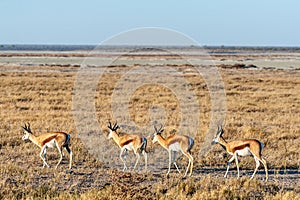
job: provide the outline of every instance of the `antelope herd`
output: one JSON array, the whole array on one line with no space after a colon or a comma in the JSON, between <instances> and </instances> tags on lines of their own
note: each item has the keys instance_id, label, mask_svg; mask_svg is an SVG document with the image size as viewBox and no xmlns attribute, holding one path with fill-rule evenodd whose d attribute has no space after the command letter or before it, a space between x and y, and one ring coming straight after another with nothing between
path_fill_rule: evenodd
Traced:
<instances>
[{"instance_id":1,"label":"antelope herd","mask_svg":"<svg viewBox=\"0 0 300 200\"><path fill-rule=\"evenodd\" d=\"M224 148L232 157L227 163L227 169L224 177L227 176L231 162L235 160L237 168L238 178L240 175L238 161L238 156L253 156L256 163L256 166L251 177L252 180L259 167L261 162L265 168L266 182L268 179L268 172L266 160L262 156L262 152L264 145L263 143L255 139L239 140L228 142L223 138L224 129L219 125L217 132L211 143L213 145L218 144ZM154 124L154 133L152 137L152 144L158 143L165 149L166 149L169 155L169 160L167 176L170 172L172 162L180 174L180 171L176 162L177 153L180 152L188 158L188 164L184 176L188 175L191 176L193 168L193 162L194 160L191 154L191 151L194 145L194 139L186 135L173 134L167 137L163 137L162 134L164 130L162 125L158 129ZM60 156L60 158L55 168L57 168L61 162L63 157L63 150L65 149L69 155L69 168L71 171L72 165L72 158L73 154L70 148L70 140L71 138L69 133L61 132L55 132L45 133L38 136L34 136L30 128L30 123L22 127L24 132L23 141L30 141L40 147L40 157L43 162L43 167L49 167L46 161L46 156L47 148L57 148ZM127 152L133 151L136 157L136 160L133 169L135 169L140 159L140 154L144 155L145 169L147 171L147 153L146 149L147 145L147 140L144 136L132 134L120 134L118 131L119 127L117 121L113 126L109 120L108 126L109 130L108 139L112 139L118 145L121 150L119 155L120 159L123 163L123 171L127 170L126 161ZM173 160L172 157L172 152L173 154Z\"/></svg>"}]
</instances>

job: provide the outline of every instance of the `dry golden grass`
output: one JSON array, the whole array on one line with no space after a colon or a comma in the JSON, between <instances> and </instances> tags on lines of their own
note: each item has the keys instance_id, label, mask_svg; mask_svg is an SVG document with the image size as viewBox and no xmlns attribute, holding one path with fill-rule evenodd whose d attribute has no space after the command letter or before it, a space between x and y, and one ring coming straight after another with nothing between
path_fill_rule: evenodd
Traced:
<instances>
[{"instance_id":1,"label":"dry golden grass","mask_svg":"<svg viewBox=\"0 0 300 200\"><path fill-rule=\"evenodd\" d=\"M250 181L249 176L254 168L254 160L250 158L242 158L240 164L242 171L243 177L236 180L236 171L234 163L227 179L223 178L226 163L229 157L220 147L214 146L205 158L196 156L209 125L211 113L209 92L203 79L194 73L183 73L195 91L201 111L201 121L195 147L193 151L195 159L194 173L191 178L184 179L179 175L173 173L168 177L164 175L165 170L152 172L124 173L117 170L113 167L104 165L93 157L79 138L74 123L72 109L72 95L77 68L37 66L29 68L42 71L12 71L10 66L6 66L1 69L0 106L1 113L0 118L0 171L1 177L0 188L0 199L123 199L127 198L136 199L227 199L300 199L299 173L300 159L298 148L300 141L300 70L259 70L219 68L220 72L225 84L227 103L227 109L225 131L224 137L229 140L248 138L257 138L266 144L263 154L267 161L270 171L270 182L264 183L264 172L261 167L255 179ZM74 172L70 174L66 173L68 160L64 159L57 171L53 168L41 169L42 162L38 155L39 151L33 144L21 142L22 132L20 126L29 121L35 134L51 131L71 131L72 137L71 141L74 154ZM137 90L132 97L130 103L130 116L139 126L145 126L150 120L148 113L150 107L154 105L165 107L167 118L165 135L178 128L180 120L180 107L175 95L167 88L154 85L145 85ZM95 103L98 119L103 129L107 126L107 116L111 115L110 104L115 81L119 79L123 70L127 70L133 66L109 67L107 72L100 80ZM56 164L58 157L55 150L49 150L47 160L52 167ZM149 140L149 161L155 149L161 151L157 146L153 146ZM184 72L189 66L175 66L176 70ZM116 146L115 151L119 151Z\"/></svg>"}]
</instances>

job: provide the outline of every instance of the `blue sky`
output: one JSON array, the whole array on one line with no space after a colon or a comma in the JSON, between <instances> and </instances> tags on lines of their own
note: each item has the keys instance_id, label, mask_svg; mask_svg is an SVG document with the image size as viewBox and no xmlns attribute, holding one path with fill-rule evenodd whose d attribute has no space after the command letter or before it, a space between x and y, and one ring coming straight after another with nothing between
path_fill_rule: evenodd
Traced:
<instances>
[{"instance_id":1,"label":"blue sky","mask_svg":"<svg viewBox=\"0 0 300 200\"><path fill-rule=\"evenodd\" d=\"M169 0L151 1L133 0L121 1L111 0L103 1L89 0L85 1L57 0L48 1L34 0L21 1L17 0L0 0L0 44L98 44L113 35L136 28L145 27L158 27L176 30L185 34L196 40L202 45L225 45L256 46L300 46L300 1L294 0L247 0L228 0L224 1L210 0L173 1Z\"/></svg>"}]
</instances>

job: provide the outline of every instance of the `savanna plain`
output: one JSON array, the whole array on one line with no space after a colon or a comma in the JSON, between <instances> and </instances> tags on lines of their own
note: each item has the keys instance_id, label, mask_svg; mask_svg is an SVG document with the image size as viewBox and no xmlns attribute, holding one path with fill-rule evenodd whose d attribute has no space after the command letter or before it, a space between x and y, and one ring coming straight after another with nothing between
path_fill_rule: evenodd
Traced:
<instances>
[{"instance_id":1,"label":"savanna plain","mask_svg":"<svg viewBox=\"0 0 300 200\"><path fill-rule=\"evenodd\" d=\"M205 154L200 154L205 138L208 133L212 115L211 96L206 82L191 63L184 62L177 55L156 53L157 49L145 48L139 51L124 54L125 49L112 49L96 55L105 59L119 54L119 60L108 66L90 66L94 69L104 70L97 84L94 97L95 116L103 133L98 136L110 152L112 162L105 163L101 158L101 150L91 149L83 139L74 120L74 89L81 66L77 58L94 57L85 51L0 51L0 177L0 199L290 199L300 199L300 155L299 151L300 137L300 50L280 49L268 49L208 48L208 54L223 81L226 98L226 113L223 125L225 131L224 138L228 141L251 138L261 140L266 145L262 153L267 162L269 170L269 180L264 182L265 174L262 164L253 180L249 180L256 164L252 157L240 158L241 177L237 178L236 166L233 161L227 178L224 178L226 164L230 157L219 145L207 146ZM120 150L112 140L106 139L108 131L107 127L109 119L113 121L112 101L117 101L113 94L120 85L118 82L127 71L142 67L148 67L160 69L165 66L171 68L187 81L182 83L165 76L165 81L170 80L169 88L156 83L140 85L131 95L128 106L129 118L142 128L144 135L149 139L147 148L149 164L147 172L144 168L144 162L141 158L136 171L132 170L134 155L129 152L128 171L122 172L122 163L118 156ZM151 142L151 135L154 131L152 124L153 116L149 116L149 109L156 107L164 111L165 137L178 131L181 122L182 114L179 96L172 89L172 85L185 91L186 83L195 95L200 115L196 129L198 133L193 133L195 144L192 150L194 158L194 169L191 177L184 177L173 168L167 177L167 160L156 165L156 160L161 156L167 156L167 151L158 145ZM39 148L32 143L22 141L23 130L21 126L30 121L32 131L36 135L53 131L71 132L71 148L74 154L72 172L68 171L68 155L67 153L58 169L53 168L59 159L57 149L48 149L47 158L50 168L42 168L43 163L39 155ZM186 168L187 160L184 156L180 156L177 162L182 172ZM186 55L193 59L197 58L197 49L183 49ZM117 123L126 125L126 119L119 118ZM144 74L137 70L135 76L143 78ZM200 67L209 68L211 64L203 63ZM128 132L125 126L121 126L121 132ZM130 78L122 83L131 82ZM97 143L97 137L92 141ZM180 134L192 135L185 132ZM190 122L191 127L196 126Z\"/></svg>"}]
</instances>

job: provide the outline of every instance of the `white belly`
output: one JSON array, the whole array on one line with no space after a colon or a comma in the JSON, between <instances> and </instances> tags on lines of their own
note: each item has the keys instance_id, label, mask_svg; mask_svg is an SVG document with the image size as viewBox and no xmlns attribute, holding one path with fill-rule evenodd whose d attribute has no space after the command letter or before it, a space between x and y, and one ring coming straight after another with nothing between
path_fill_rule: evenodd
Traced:
<instances>
[{"instance_id":1,"label":"white belly","mask_svg":"<svg viewBox=\"0 0 300 200\"><path fill-rule=\"evenodd\" d=\"M131 142L130 144L123 146L123 148L128 150L129 151L133 151L134 149L133 145Z\"/></svg>"},{"instance_id":2,"label":"white belly","mask_svg":"<svg viewBox=\"0 0 300 200\"><path fill-rule=\"evenodd\" d=\"M172 143L174 144L169 145L169 149L172 151L174 151L178 152L182 149L180 149L180 145L177 141L177 143Z\"/></svg>"},{"instance_id":3,"label":"white belly","mask_svg":"<svg viewBox=\"0 0 300 200\"><path fill-rule=\"evenodd\" d=\"M251 153L249 148L248 147L241 150L237 150L236 153L237 151L237 155L242 156L249 156L253 154Z\"/></svg>"},{"instance_id":4,"label":"white belly","mask_svg":"<svg viewBox=\"0 0 300 200\"><path fill-rule=\"evenodd\" d=\"M56 148L56 142L54 138L53 140L52 140L46 144L47 147L52 148Z\"/></svg>"}]
</instances>

